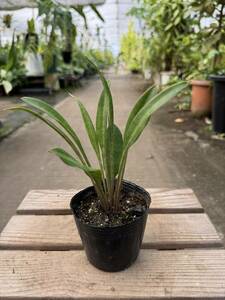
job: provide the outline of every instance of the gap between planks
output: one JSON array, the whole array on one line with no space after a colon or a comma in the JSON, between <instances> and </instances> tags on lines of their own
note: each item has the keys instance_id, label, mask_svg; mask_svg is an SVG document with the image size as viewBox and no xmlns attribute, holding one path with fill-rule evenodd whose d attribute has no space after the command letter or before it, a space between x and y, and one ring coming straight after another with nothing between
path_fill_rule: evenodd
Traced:
<instances>
[{"instance_id":1,"label":"gap between planks","mask_svg":"<svg viewBox=\"0 0 225 300\"><path fill-rule=\"evenodd\" d=\"M22 202L19 206L17 210L17 214L35 214L39 215L60 214L71 214L69 203L73 195L77 193L77 190L31 190L26 196ZM200 203L194 193L191 189L179 189L157 188L147 189L151 195L152 201L150 208L150 213L203 213L204 211Z\"/></svg>"},{"instance_id":2,"label":"gap between planks","mask_svg":"<svg viewBox=\"0 0 225 300\"><path fill-rule=\"evenodd\" d=\"M74 222L73 216L69 215L64 216L58 215L54 216L18 215L14 215L11 219L0 235L0 248L5 249L13 249L58 250L82 249L81 241ZM222 242L214 227L206 214L153 214L148 217L142 248L169 249L173 249L209 247L222 247Z\"/></svg>"}]
</instances>

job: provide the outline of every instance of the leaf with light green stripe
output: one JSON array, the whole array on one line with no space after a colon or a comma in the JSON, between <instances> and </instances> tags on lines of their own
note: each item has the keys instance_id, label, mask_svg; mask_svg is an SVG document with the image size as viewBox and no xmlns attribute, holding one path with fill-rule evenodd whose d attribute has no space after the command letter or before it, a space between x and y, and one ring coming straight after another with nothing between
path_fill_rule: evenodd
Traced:
<instances>
[{"instance_id":1,"label":"leaf with light green stripe","mask_svg":"<svg viewBox=\"0 0 225 300\"><path fill-rule=\"evenodd\" d=\"M53 153L60 158L63 162L69 166L78 168L84 171L90 178L94 178L94 180L98 183L102 182L101 181L101 173L99 169L95 169L82 164L76 159L74 157L64 150L60 148L55 148L51 150L48 152Z\"/></svg>"},{"instance_id":2,"label":"leaf with light green stripe","mask_svg":"<svg viewBox=\"0 0 225 300\"><path fill-rule=\"evenodd\" d=\"M128 129L134 118L137 114L143 107L147 102L151 100L151 98L155 96L157 92L157 90L155 86L151 86L150 88L145 91L136 103L131 112L129 115L126 125L125 132L124 134L125 136Z\"/></svg>"},{"instance_id":3,"label":"leaf with light green stripe","mask_svg":"<svg viewBox=\"0 0 225 300\"><path fill-rule=\"evenodd\" d=\"M67 135L67 134L58 127L52 122L42 115L26 107L22 106L15 106L17 107L12 107L8 109L14 111L14 110L27 112L36 117L45 123L51 128L59 134L71 147L74 151L77 156L79 157L80 154L79 151L76 146L73 142Z\"/></svg>"},{"instance_id":4,"label":"leaf with light green stripe","mask_svg":"<svg viewBox=\"0 0 225 300\"><path fill-rule=\"evenodd\" d=\"M128 149L131 145L135 143L137 139L140 135L147 124L146 123L149 119L152 114L163 105L169 101L170 99L174 97L179 93L185 88L188 86L186 82L180 82L178 83L173 85L165 89L161 92L152 98L150 102L147 102L137 114L130 125L128 129L124 138L125 149Z\"/></svg>"},{"instance_id":5,"label":"leaf with light green stripe","mask_svg":"<svg viewBox=\"0 0 225 300\"><path fill-rule=\"evenodd\" d=\"M112 139L110 143L111 148L111 157L110 159L114 173L114 178L118 173L119 167L121 159L123 148L123 139L122 134L119 128L114 124L113 127L113 132Z\"/></svg>"},{"instance_id":6,"label":"leaf with light green stripe","mask_svg":"<svg viewBox=\"0 0 225 300\"><path fill-rule=\"evenodd\" d=\"M103 74L98 68L95 63L92 62L89 58L85 56L87 60L93 67L99 75L103 85L105 93L105 96L108 101L107 100L109 115L109 126L112 126L114 121L114 113L113 106L112 95L110 89L110 88L106 79Z\"/></svg>"},{"instance_id":7,"label":"leaf with light green stripe","mask_svg":"<svg viewBox=\"0 0 225 300\"><path fill-rule=\"evenodd\" d=\"M96 117L96 133L101 149L103 149L104 139L104 137L107 125L107 114L104 112L106 111L105 106L106 102L105 101L105 94L103 89L98 104L97 112Z\"/></svg>"},{"instance_id":8,"label":"leaf with light green stripe","mask_svg":"<svg viewBox=\"0 0 225 300\"><path fill-rule=\"evenodd\" d=\"M24 97L23 96L22 101L31 106L37 109L46 114L60 124L66 132L68 132L73 139L80 151L86 160L87 160L87 157L81 144L80 140L75 132L69 124L61 114L57 112L54 108L44 101L43 101L39 99L28 97Z\"/></svg>"},{"instance_id":9,"label":"leaf with light green stripe","mask_svg":"<svg viewBox=\"0 0 225 300\"><path fill-rule=\"evenodd\" d=\"M83 104L79 101L78 102L79 106L82 116L85 126L87 132L89 137L89 139L92 145L95 152L99 159L99 152L98 141L94 126L90 116L87 111Z\"/></svg>"}]
</instances>

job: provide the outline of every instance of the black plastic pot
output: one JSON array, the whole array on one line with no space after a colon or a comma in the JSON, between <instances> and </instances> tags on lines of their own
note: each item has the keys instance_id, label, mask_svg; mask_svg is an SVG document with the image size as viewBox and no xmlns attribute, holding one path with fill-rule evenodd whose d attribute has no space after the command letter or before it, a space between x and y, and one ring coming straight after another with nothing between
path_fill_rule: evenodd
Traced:
<instances>
[{"instance_id":1,"label":"black plastic pot","mask_svg":"<svg viewBox=\"0 0 225 300\"><path fill-rule=\"evenodd\" d=\"M72 52L70 51L62 51L62 55L64 63L68 64L71 63L72 57Z\"/></svg>"},{"instance_id":2,"label":"black plastic pot","mask_svg":"<svg viewBox=\"0 0 225 300\"><path fill-rule=\"evenodd\" d=\"M132 183L125 181L124 180L122 189L125 193L134 195L145 200L146 204L146 210L137 217L135 221L124 225L112 227L98 227L91 225L82 223L77 216L77 209L82 201L84 201L88 198L96 195L95 191L93 187L89 187L80 192L73 197L70 204L81 239L89 262L99 269L110 272L120 271L130 266L137 258L141 246L148 214L149 207L151 200L150 195L142 188Z\"/></svg>"},{"instance_id":3,"label":"black plastic pot","mask_svg":"<svg viewBox=\"0 0 225 300\"><path fill-rule=\"evenodd\" d=\"M216 76L210 76L210 79L213 80L213 107L212 116L213 130L216 132L221 133L225 133L225 76L218 76L214 75Z\"/></svg>"}]
</instances>

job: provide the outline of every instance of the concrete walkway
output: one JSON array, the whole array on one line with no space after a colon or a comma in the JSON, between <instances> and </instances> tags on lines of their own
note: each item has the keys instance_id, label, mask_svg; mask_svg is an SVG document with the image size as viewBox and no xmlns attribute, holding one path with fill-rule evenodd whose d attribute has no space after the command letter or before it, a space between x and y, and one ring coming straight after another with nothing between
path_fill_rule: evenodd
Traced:
<instances>
[{"instance_id":1,"label":"concrete walkway","mask_svg":"<svg viewBox=\"0 0 225 300\"><path fill-rule=\"evenodd\" d=\"M130 152L126 173L126 178L146 187L172 187L176 188L191 187L195 191L220 232L225 233L224 219L225 215L224 198L224 188L219 184L215 192L213 179L207 173L207 152L205 157L202 156L202 151L193 141L179 133L166 127L162 122L166 117L166 108L157 113L139 141ZM0 230L1 230L15 210L27 192L32 189L82 188L89 184L89 179L79 171L66 166L55 157L47 151L56 146L64 147L64 142L42 123L36 120L20 129L8 138L2 141L0 146ZM143 80L136 76L117 76L111 75L110 79L115 103L115 115L116 123L123 128L129 112L134 103L145 87ZM93 157L80 116L79 110L73 98L69 97L58 105L58 109L71 123L77 130L88 152ZM95 78L84 83L83 87L76 90L75 96L80 98L86 106L89 112L94 116L101 87L99 80ZM214 170L214 176L219 177L225 172L223 166ZM190 154L194 162L190 161ZM198 164L194 161L198 159Z\"/></svg>"}]
</instances>

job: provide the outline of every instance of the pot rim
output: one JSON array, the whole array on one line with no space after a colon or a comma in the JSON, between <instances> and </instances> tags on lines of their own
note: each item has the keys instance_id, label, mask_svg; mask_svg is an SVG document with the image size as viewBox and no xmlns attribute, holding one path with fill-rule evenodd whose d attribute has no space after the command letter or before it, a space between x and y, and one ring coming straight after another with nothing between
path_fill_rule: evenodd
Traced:
<instances>
[{"instance_id":1,"label":"pot rim","mask_svg":"<svg viewBox=\"0 0 225 300\"><path fill-rule=\"evenodd\" d=\"M208 78L210 78L210 80L215 81L225 81L225 75L212 75Z\"/></svg>"},{"instance_id":2,"label":"pot rim","mask_svg":"<svg viewBox=\"0 0 225 300\"><path fill-rule=\"evenodd\" d=\"M207 87L212 85L210 81L208 80L192 80L190 81L191 85L200 86L207 86Z\"/></svg>"},{"instance_id":3,"label":"pot rim","mask_svg":"<svg viewBox=\"0 0 225 300\"><path fill-rule=\"evenodd\" d=\"M94 186L90 186L80 191L73 196L70 202L70 207L74 216L76 220L77 221L83 225L94 229L103 231L109 229L109 230L121 228L126 228L124 227L129 226L140 220L147 212L147 214L149 213L149 209L151 202L151 197L149 193L143 188L131 182L127 181L124 180L123 183L136 187L146 195L146 202L146 209L143 213L143 214L137 217L132 221L128 223L120 225L108 226L102 226L102 227L91 224L87 224L81 221L80 218L78 218L74 212L73 204L75 201L75 197L76 197L83 193L89 191L87 190L94 191L95 193ZM148 197L148 201L147 203L147 199Z\"/></svg>"}]
</instances>

